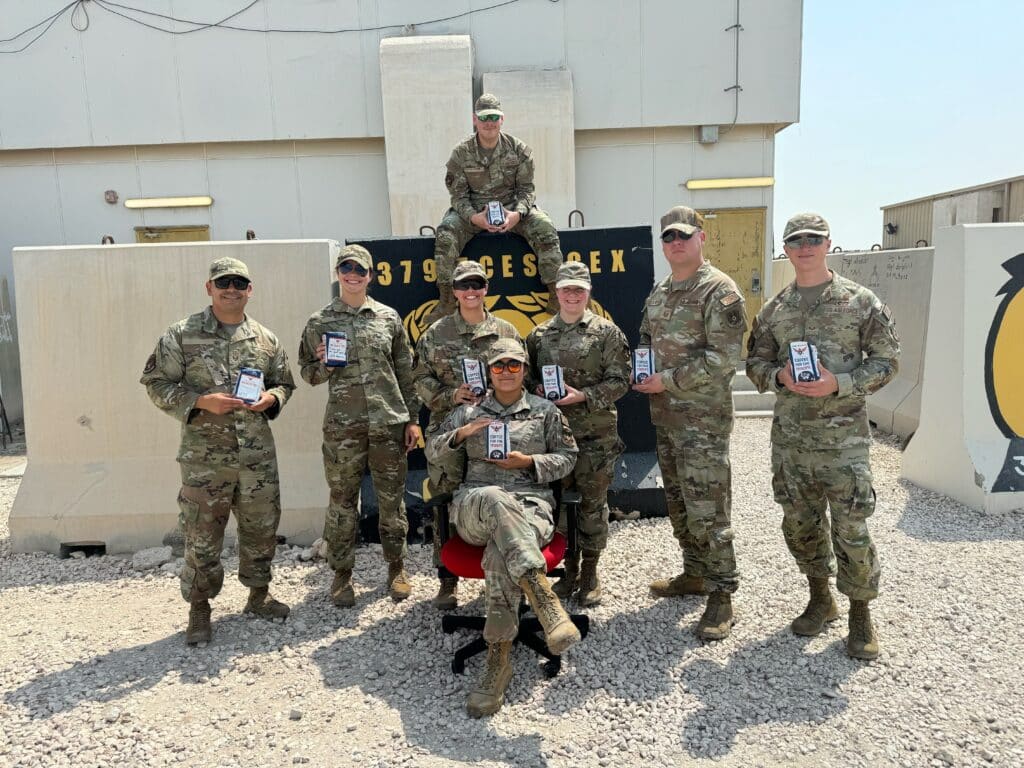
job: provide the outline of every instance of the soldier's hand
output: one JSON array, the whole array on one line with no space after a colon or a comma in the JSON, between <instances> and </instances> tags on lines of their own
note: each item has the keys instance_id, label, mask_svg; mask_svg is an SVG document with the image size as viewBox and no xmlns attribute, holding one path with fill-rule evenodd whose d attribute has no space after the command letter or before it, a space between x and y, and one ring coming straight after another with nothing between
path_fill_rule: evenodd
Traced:
<instances>
[{"instance_id":1,"label":"soldier's hand","mask_svg":"<svg viewBox=\"0 0 1024 768\"><path fill-rule=\"evenodd\" d=\"M485 212L478 212L471 217L470 221L474 226L492 233L499 231L499 228L494 226L489 223Z\"/></svg>"},{"instance_id":2,"label":"soldier's hand","mask_svg":"<svg viewBox=\"0 0 1024 768\"><path fill-rule=\"evenodd\" d=\"M776 376L777 382L788 390L799 394L799 391L796 387L796 382L793 378L791 369L789 365L784 365L779 371Z\"/></svg>"},{"instance_id":3,"label":"soldier's hand","mask_svg":"<svg viewBox=\"0 0 1024 768\"><path fill-rule=\"evenodd\" d=\"M500 232L508 232L518 225L522 217L520 213L516 211L509 211L505 208L505 223L496 229Z\"/></svg>"},{"instance_id":4,"label":"soldier's hand","mask_svg":"<svg viewBox=\"0 0 1024 768\"><path fill-rule=\"evenodd\" d=\"M507 458L503 459L487 459L487 461L503 469L525 469L533 466L534 462L531 455L524 454L518 451L510 451Z\"/></svg>"},{"instance_id":5,"label":"soldier's hand","mask_svg":"<svg viewBox=\"0 0 1024 768\"><path fill-rule=\"evenodd\" d=\"M456 431L455 440L455 444L461 444L469 437L486 428L493 420L490 416L482 416L461 427Z\"/></svg>"},{"instance_id":6,"label":"soldier's hand","mask_svg":"<svg viewBox=\"0 0 1024 768\"><path fill-rule=\"evenodd\" d=\"M566 384L565 387L567 392L566 396L560 399L553 401L555 405L561 407L573 405L587 401L586 400L586 395L582 392Z\"/></svg>"},{"instance_id":7,"label":"soldier's hand","mask_svg":"<svg viewBox=\"0 0 1024 768\"><path fill-rule=\"evenodd\" d=\"M195 407L217 415L223 415L246 405L243 401L228 394L224 393L210 393L199 397L196 402Z\"/></svg>"},{"instance_id":8,"label":"soldier's hand","mask_svg":"<svg viewBox=\"0 0 1024 768\"><path fill-rule=\"evenodd\" d=\"M633 384L632 389L645 394L655 394L663 392L666 390L662 377L663 373L654 373L646 378L643 382Z\"/></svg>"},{"instance_id":9,"label":"soldier's hand","mask_svg":"<svg viewBox=\"0 0 1024 768\"><path fill-rule=\"evenodd\" d=\"M250 405L244 405L245 408L254 412L263 412L272 406L276 401L276 397L272 394L265 390L261 392L260 398L257 402Z\"/></svg>"},{"instance_id":10,"label":"soldier's hand","mask_svg":"<svg viewBox=\"0 0 1024 768\"><path fill-rule=\"evenodd\" d=\"M474 394L468 384L462 383L453 393L452 400L455 405L468 404L476 404L479 400L478 396Z\"/></svg>"},{"instance_id":11,"label":"soldier's hand","mask_svg":"<svg viewBox=\"0 0 1024 768\"><path fill-rule=\"evenodd\" d=\"M324 364L326 357L326 346L324 342L320 342L316 348L315 353L320 362Z\"/></svg>"},{"instance_id":12,"label":"soldier's hand","mask_svg":"<svg viewBox=\"0 0 1024 768\"><path fill-rule=\"evenodd\" d=\"M410 452L422 444L422 431L418 424L411 422L405 426L405 432L404 436L406 453Z\"/></svg>"},{"instance_id":13,"label":"soldier's hand","mask_svg":"<svg viewBox=\"0 0 1024 768\"><path fill-rule=\"evenodd\" d=\"M838 391L838 382L834 374L823 366L819 364L820 380L811 382L795 382L791 389L795 392L802 395L810 397L824 397L832 395Z\"/></svg>"}]
</instances>

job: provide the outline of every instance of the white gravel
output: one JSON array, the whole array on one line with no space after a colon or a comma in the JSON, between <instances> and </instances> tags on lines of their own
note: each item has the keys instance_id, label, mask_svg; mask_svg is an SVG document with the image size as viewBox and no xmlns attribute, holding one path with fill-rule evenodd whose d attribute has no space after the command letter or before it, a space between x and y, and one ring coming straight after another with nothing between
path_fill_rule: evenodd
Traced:
<instances>
[{"instance_id":1,"label":"white gravel","mask_svg":"<svg viewBox=\"0 0 1024 768\"><path fill-rule=\"evenodd\" d=\"M652 766L712 763L727 766L1019 766L1024 764L1024 693L1019 661L1024 655L1021 574L1024 570L1024 513L989 517L897 480L900 456L894 440L876 442L874 458L879 505L871 525L883 564L883 595L873 606L882 644L882 657L870 664L844 656L845 619L812 640L793 636L787 625L805 604L805 585L784 546L769 481L768 419L739 419L733 440L734 516L742 583L734 601L739 621L728 641L704 645L691 634L703 606L699 599L656 601L647 594L647 581L676 571L681 561L667 519L616 522L602 567L607 601L592 611L592 634L567 656L561 675L547 681L531 652L518 647L507 704L495 717L475 722L464 714L464 698L482 666L478 657L461 677L449 672L449 652L467 635L444 636L429 601L436 587L427 548L411 550L414 599L395 606L385 595L379 545L358 550L356 609L336 610L325 597L330 571L302 550L283 551L275 566L274 595L293 605L292 617L283 625L240 616L246 590L236 581L237 559L228 559L225 591L214 604L214 642L205 649L187 649L182 634L187 614L172 569L135 571L130 556L61 560L49 555L10 555L6 517L19 481L0 479L0 766L456 766ZM461 612L481 612L479 583L461 587Z\"/></svg>"}]
</instances>

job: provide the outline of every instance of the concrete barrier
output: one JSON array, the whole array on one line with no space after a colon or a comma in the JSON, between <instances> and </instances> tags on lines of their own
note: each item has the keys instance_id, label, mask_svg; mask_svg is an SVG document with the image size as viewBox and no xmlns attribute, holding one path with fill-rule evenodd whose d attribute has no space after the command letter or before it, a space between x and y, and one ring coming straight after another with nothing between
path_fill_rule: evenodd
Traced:
<instances>
[{"instance_id":1,"label":"concrete barrier","mask_svg":"<svg viewBox=\"0 0 1024 768\"><path fill-rule=\"evenodd\" d=\"M959 225L935 230L935 273L930 294L930 312L925 349L920 424L903 457L902 476L918 485L947 494L967 505L988 512L1003 512L1024 507L1024 344L1024 225L1020 224Z\"/></svg>"},{"instance_id":2,"label":"concrete barrier","mask_svg":"<svg viewBox=\"0 0 1024 768\"><path fill-rule=\"evenodd\" d=\"M231 255L247 262L255 284L248 313L274 332L288 351L298 388L273 427L280 465L283 513L280 533L308 541L320 534L328 496L321 460L321 423L326 400L326 387L311 388L301 381L295 361L300 334L310 314L331 300L331 269L340 245L334 241L255 241L98 247L16 248L14 256L28 454L28 466L9 519L14 551L57 551L60 541L93 539L105 541L109 552L131 551L156 544L177 524L176 495L180 486L176 456L180 425L152 405L138 378L159 337L170 324L210 304L204 288L212 258Z\"/></svg>"}]
</instances>

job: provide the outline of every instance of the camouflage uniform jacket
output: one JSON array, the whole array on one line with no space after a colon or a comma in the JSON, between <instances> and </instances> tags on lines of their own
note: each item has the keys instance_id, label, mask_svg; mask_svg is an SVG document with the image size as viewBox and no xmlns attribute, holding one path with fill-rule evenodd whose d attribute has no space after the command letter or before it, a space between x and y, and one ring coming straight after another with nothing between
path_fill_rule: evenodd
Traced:
<instances>
[{"instance_id":1,"label":"camouflage uniform jacket","mask_svg":"<svg viewBox=\"0 0 1024 768\"><path fill-rule=\"evenodd\" d=\"M286 354L274 334L247 315L230 338L209 307L167 328L147 362L140 382L146 386L149 397L157 407L182 422L178 461L213 466L250 466L276 457L269 421L279 414L295 387ZM260 414L240 408L220 416L194 407L201 394L233 393L239 370L244 367L263 371L265 388L278 402Z\"/></svg>"},{"instance_id":2,"label":"camouflage uniform jacket","mask_svg":"<svg viewBox=\"0 0 1024 768\"><path fill-rule=\"evenodd\" d=\"M467 466L461 487L497 486L509 492L538 497L553 505L554 499L548 484L568 475L574 467L578 450L575 440L564 417L556 406L542 398L524 392L522 397L508 407L503 406L489 393L479 405L461 405L452 412L426 444L426 453L429 461L446 467L466 460ZM457 446L453 445L456 430L482 416L508 424L510 449L533 456L533 467L515 470L505 470L487 460L487 429L479 431Z\"/></svg>"},{"instance_id":3,"label":"camouflage uniform jacket","mask_svg":"<svg viewBox=\"0 0 1024 768\"><path fill-rule=\"evenodd\" d=\"M323 427L364 422L376 427L407 423L417 418L421 404L413 386L412 367L412 352L400 317L395 310L368 296L360 308L351 307L338 298L308 319L300 342L299 357L302 378L313 386L328 382L329 392ZM327 367L316 357L316 350L325 332L345 332L348 342L348 362L347 366Z\"/></svg>"},{"instance_id":4,"label":"camouflage uniform jacket","mask_svg":"<svg viewBox=\"0 0 1024 768\"><path fill-rule=\"evenodd\" d=\"M487 380L486 365L487 352L492 343L500 338L513 338L521 342L520 334L511 323L488 313L480 324L468 324L458 311L432 324L419 339L416 346L416 364L413 374L416 392L430 411L429 425L438 424L455 408L452 398L456 389L464 383L461 362L463 358L476 358L481 363L485 384Z\"/></svg>"},{"instance_id":5,"label":"camouflage uniform jacket","mask_svg":"<svg viewBox=\"0 0 1024 768\"><path fill-rule=\"evenodd\" d=\"M630 353L626 337L616 324L586 309L580 320L570 325L556 315L530 332L526 341L534 380L542 381L541 373L542 365L562 365L564 382L585 394L585 402L563 408L574 435L580 439L608 436L614 439L617 428L617 412L614 403L628 391L631 372Z\"/></svg>"},{"instance_id":6,"label":"camouflage uniform jacket","mask_svg":"<svg viewBox=\"0 0 1024 768\"><path fill-rule=\"evenodd\" d=\"M867 288L833 272L833 279L814 306L804 310L795 281L781 291L762 308L754 322L748 344L747 375L760 391L773 391L777 394L772 431L772 443L779 446L810 449L839 449L870 445L870 435L865 398L891 380L897 371L900 346L890 310ZM791 341L807 341L816 346L821 364L836 376L839 390L833 395L817 398L798 395L778 385L776 375L788 363Z\"/></svg>"},{"instance_id":7,"label":"camouflage uniform jacket","mask_svg":"<svg viewBox=\"0 0 1024 768\"><path fill-rule=\"evenodd\" d=\"M698 427L705 432L715 434L730 434L733 420L731 382L741 358L743 335L746 329L744 301L732 279L708 263L703 263L692 277L675 283L670 275L656 285L646 301L640 328L641 345L652 346L656 371L661 373L667 391L649 396L652 424L664 427Z\"/></svg>"},{"instance_id":8,"label":"camouflage uniform jacket","mask_svg":"<svg viewBox=\"0 0 1024 768\"><path fill-rule=\"evenodd\" d=\"M505 133L500 133L498 143L489 161L480 151L475 133L454 148L448 161L445 182L451 198L451 207L467 222L491 201L496 200L509 210L519 212L524 218L535 204L534 167L531 150L525 143Z\"/></svg>"}]
</instances>

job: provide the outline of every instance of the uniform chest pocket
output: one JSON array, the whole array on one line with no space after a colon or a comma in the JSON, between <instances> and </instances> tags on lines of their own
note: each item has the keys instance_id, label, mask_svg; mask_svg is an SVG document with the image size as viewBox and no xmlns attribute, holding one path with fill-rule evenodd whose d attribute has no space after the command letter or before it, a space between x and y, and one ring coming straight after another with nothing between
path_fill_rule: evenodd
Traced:
<instances>
[{"instance_id":1,"label":"uniform chest pocket","mask_svg":"<svg viewBox=\"0 0 1024 768\"><path fill-rule=\"evenodd\" d=\"M480 191L484 189L488 186L490 179L487 169L483 168L466 168L464 171L468 184L473 191Z\"/></svg>"},{"instance_id":2,"label":"uniform chest pocket","mask_svg":"<svg viewBox=\"0 0 1024 768\"><path fill-rule=\"evenodd\" d=\"M519 163L517 159L512 158L501 163L500 167L502 175L506 184L510 186L515 183L519 167Z\"/></svg>"},{"instance_id":3,"label":"uniform chest pocket","mask_svg":"<svg viewBox=\"0 0 1024 768\"><path fill-rule=\"evenodd\" d=\"M391 341L390 324L383 320L375 319L369 321L360 327L357 332L358 349L354 350L361 358L367 356L374 358L374 362L383 363L391 358Z\"/></svg>"},{"instance_id":4,"label":"uniform chest pocket","mask_svg":"<svg viewBox=\"0 0 1024 768\"><path fill-rule=\"evenodd\" d=\"M546 445L544 435L544 421L542 416L528 416L524 418L514 418L508 422L511 450L529 454L546 452Z\"/></svg>"}]
</instances>

